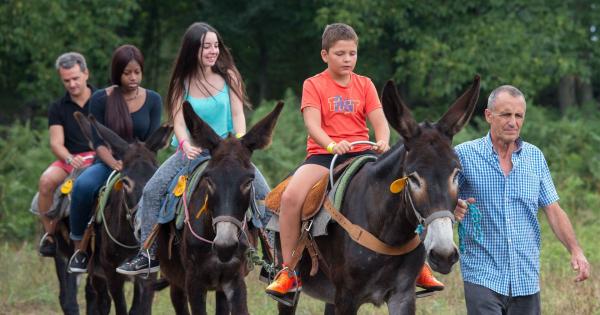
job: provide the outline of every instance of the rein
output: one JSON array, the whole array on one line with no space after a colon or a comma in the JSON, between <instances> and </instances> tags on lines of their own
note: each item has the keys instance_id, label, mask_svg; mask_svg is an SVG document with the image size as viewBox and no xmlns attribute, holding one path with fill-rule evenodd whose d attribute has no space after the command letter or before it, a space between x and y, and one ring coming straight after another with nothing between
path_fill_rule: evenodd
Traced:
<instances>
[{"instance_id":1,"label":"rein","mask_svg":"<svg viewBox=\"0 0 600 315\"><path fill-rule=\"evenodd\" d=\"M131 245L127 245L120 242L112 235L108 227L106 219L104 215L104 206L100 212L101 220L103 224L105 231L111 240L115 243L120 246L128 249L132 249L139 248L139 244ZM131 225L131 221L130 219L137 210L139 203L133 208L133 212L132 213L126 203L125 199L123 199L125 207L127 211L128 220ZM114 176L118 173L116 170L113 170L107 180L105 187L109 187L110 182L112 181Z\"/></svg>"}]
</instances>

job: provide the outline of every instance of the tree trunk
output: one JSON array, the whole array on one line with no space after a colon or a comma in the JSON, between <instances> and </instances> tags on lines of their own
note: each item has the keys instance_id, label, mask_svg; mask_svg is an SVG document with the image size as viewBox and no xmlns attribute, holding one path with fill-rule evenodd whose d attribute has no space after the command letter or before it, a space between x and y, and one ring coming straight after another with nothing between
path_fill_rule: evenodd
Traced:
<instances>
[{"instance_id":1,"label":"tree trunk","mask_svg":"<svg viewBox=\"0 0 600 315\"><path fill-rule=\"evenodd\" d=\"M561 113L565 113L568 108L572 106L577 104L576 93L576 84L574 75L564 75L560 80L558 90L559 104L559 108Z\"/></svg>"},{"instance_id":2,"label":"tree trunk","mask_svg":"<svg viewBox=\"0 0 600 315\"><path fill-rule=\"evenodd\" d=\"M595 100L593 96L593 87L591 83L583 81L582 79L578 77L577 80L577 92L579 103L579 105L582 105L590 103L595 103Z\"/></svg>"}]
</instances>

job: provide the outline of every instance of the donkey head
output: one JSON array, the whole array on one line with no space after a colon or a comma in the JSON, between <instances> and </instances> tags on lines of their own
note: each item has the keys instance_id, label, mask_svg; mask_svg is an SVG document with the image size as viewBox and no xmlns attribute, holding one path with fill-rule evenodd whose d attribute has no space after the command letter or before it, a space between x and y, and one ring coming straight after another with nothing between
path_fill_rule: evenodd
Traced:
<instances>
[{"instance_id":1,"label":"donkey head","mask_svg":"<svg viewBox=\"0 0 600 315\"><path fill-rule=\"evenodd\" d=\"M185 102L183 106L184 118L194 144L210 152L211 157L196 189L191 195L191 204L208 210L212 217L212 228L216 235L214 239L214 246L220 261L225 262L230 261L239 243L238 237L242 231L246 219L245 215L250 203L252 184L256 173L250 159L253 151L267 147L271 142L272 134L279 115L283 107L283 102L279 102L271 113L266 116L251 129L240 140L231 135L224 139L217 135L210 126L197 116L189 103ZM200 228L200 219L193 223Z\"/></svg>"},{"instance_id":2,"label":"donkey head","mask_svg":"<svg viewBox=\"0 0 600 315\"><path fill-rule=\"evenodd\" d=\"M458 252L453 240L453 233L452 229L453 217L452 212L457 203L458 189L457 175L461 168L459 160L451 145L453 136L461 130L468 122L475 108L479 93L479 76L476 76L470 88L461 96L454 103L438 122L434 123L425 122L418 124L414 119L409 109L402 101L393 82L389 81L384 88L382 95L382 102L385 115L391 126L400 133L404 140L404 147L406 152L402 161L403 165L401 177L407 177L407 183L405 193L409 209L407 213L412 221L416 217L421 224L426 228L426 237L424 243L431 267L438 272L447 273L451 271L451 267L458 259Z\"/></svg>"},{"instance_id":3,"label":"donkey head","mask_svg":"<svg viewBox=\"0 0 600 315\"><path fill-rule=\"evenodd\" d=\"M155 131L145 142L135 141L132 144L127 142L107 127L96 121L94 117L90 115L89 119L80 113L74 113L75 117L84 135L88 140L91 146L94 132L103 140L107 147L111 150L114 157L123 162L123 167L121 172L122 176L121 180L126 193L125 201L128 208L133 209L136 205L141 197L144 186L154 173L157 167L157 162L156 157L158 150L166 146L172 131L172 126L162 126Z\"/></svg>"}]
</instances>

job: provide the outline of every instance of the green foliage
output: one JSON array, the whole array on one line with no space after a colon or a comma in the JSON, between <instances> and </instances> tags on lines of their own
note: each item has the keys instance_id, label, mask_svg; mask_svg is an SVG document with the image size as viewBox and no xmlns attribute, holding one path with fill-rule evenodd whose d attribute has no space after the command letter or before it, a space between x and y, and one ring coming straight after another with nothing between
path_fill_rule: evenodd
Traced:
<instances>
[{"instance_id":1,"label":"green foliage","mask_svg":"<svg viewBox=\"0 0 600 315\"><path fill-rule=\"evenodd\" d=\"M64 90L57 77L54 62L60 54L69 51L77 51L83 53L91 70L92 81L103 85L107 80L111 55L114 49L125 42L125 38L118 34L119 28L126 26L137 6L135 0L117 1L91 0L76 2L63 0L57 1L33 1L9 0L0 5L0 67L0 90L11 91L21 96L24 101L37 101L43 103L49 102Z\"/></svg>"},{"instance_id":2,"label":"green foliage","mask_svg":"<svg viewBox=\"0 0 600 315\"><path fill-rule=\"evenodd\" d=\"M22 239L31 238L36 226L37 218L29 212L31 200L37 190L37 185L40 175L54 158L49 149L47 130L32 130L29 123L23 124L17 123L10 127L0 127L0 166L0 237L4 239Z\"/></svg>"},{"instance_id":3,"label":"green foliage","mask_svg":"<svg viewBox=\"0 0 600 315\"><path fill-rule=\"evenodd\" d=\"M299 100L288 89L283 100L285 103L284 108L278 120L276 128L273 135L272 145L267 149L254 152L252 159L267 179L272 188L282 180L302 162L306 154L306 132L300 110ZM276 102L270 101L268 102L263 102L253 114L250 120L249 126L253 125L269 113L273 108Z\"/></svg>"}]
</instances>

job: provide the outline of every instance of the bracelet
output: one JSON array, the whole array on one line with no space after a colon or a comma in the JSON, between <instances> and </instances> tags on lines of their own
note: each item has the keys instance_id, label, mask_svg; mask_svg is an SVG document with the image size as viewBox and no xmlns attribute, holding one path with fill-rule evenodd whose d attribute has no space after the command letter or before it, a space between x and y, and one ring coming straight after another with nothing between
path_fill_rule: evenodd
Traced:
<instances>
[{"instance_id":1,"label":"bracelet","mask_svg":"<svg viewBox=\"0 0 600 315\"><path fill-rule=\"evenodd\" d=\"M242 133L237 133L236 132L235 137L239 139L240 138L244 136L244 134Z\"/></svg>"},{"instance_id":2,"label":"bracelet","mask_svg":"<svg viewBox=\"0 0 600 315\"><path fill-rule=\"evenodd\" d=\"M336 145L336 142L334 141L330 143L329 143L326 148L327 152L330 152L328 153L333 154L335 145Z\"/></svg>"},{"instance_id":3,"label":"bracelet","mask_svg":"<svg viewBox=\"0 0 600 315\"><path fill-rule=\"evenodd\" d=\"M65 161L66 164L69 165L73 162L73 156L70 156L66 158Z\"/></svg>"},{"instance_id":4,"label":"bracelet","mask_svg":"<svg viewBox=\"0 0 600 315\"><path fill-rule=\"evenodd\" d=\"M178 149L179 150L183 151L183 145L186 140L184 140L186 139L182 140L179 142Z\"/></svg>"}]
</instances>

